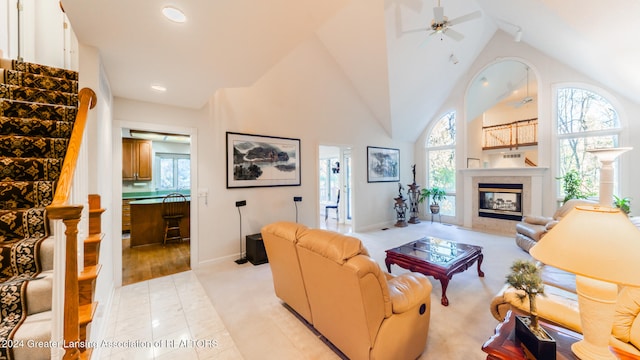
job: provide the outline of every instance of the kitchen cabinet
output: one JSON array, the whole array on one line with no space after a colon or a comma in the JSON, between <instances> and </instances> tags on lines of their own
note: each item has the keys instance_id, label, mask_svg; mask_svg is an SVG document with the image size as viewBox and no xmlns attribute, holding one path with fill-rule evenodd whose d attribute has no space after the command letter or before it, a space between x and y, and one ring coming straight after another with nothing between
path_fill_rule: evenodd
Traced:
<instances>
[{"instance_id":1,"label":"kitchen cabinet","mask_svg":"<svg viewBox=\"0 0 640 360\"><path fill-rule=\"evenodd\" d=\"M123 161L122 180L152 181L152 142L149 140L143 140L128 138L123 138L122 141Z\"/></svg>"},{"instance_id":2,"label":"kitchen cabinet","mask_svg":"<svg viewBox=\"0 0 640 360\"><path fill-rule=\"evenodd\" d=\"M123 199L122 212L122 230L123 232L127 232L131 230L131 225L130 202L133 200L127 199Z\"/></svg>"}]
</instances>

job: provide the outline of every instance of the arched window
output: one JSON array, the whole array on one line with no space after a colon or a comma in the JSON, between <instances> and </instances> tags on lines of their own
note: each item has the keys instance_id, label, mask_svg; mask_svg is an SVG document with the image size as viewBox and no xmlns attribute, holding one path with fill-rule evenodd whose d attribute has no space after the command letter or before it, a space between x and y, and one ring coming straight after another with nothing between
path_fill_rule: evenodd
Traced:
<instances>
[{"instance_id":1,"label":"arched window","mask_svg":"<svg viewBox=\"0 0 640 360\"><path fill-rule=\"evenodd\" d=\"M446 199L440 203L441 211L443 215L455 216L456 180L456 167L455 144L456 127L455 120L455 112L452 111L442 116L432 128L426 142L426 168L428 169L427 178L427 187L437 186L446 190Z\"/></svg>"},{"instance_id":2,"label":"arched window","mask_svg":"<svg viewBox=\"0 0 640 360\"><path fill-rule=\"evenodd\" d=\"M587 196L594 197L599 194L599 162L593 154L586 152L587 149L614 147L618 147L618 139L621 128L617 112L612 104L601 95L589 90L571 87L566 87L557 89L557 120L558 154L559 175L561 177L574 169L582 180L582 190ZM562 198L564 192L560 183L558 197ZM613 187L617 187L617 170Z\"/></svg>"}]
</instances>

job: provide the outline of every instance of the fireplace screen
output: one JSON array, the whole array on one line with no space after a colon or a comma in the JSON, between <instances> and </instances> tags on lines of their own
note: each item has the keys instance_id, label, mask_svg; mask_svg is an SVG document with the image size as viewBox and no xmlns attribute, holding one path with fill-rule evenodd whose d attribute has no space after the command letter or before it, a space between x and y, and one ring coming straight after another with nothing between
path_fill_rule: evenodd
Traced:
<instances>
[{"instance_id":1,"label":"fireplace screen","mask_svg":"<svg viewBox=\"0 0 640 360\"><path fill-rule=\"evenodd\" d=\"M514 220L519 221L522 217L522 192L523 188L522 184L495 184L479 183L479 217L486 217L509 220Z\"/></svg>"}]
</instances>

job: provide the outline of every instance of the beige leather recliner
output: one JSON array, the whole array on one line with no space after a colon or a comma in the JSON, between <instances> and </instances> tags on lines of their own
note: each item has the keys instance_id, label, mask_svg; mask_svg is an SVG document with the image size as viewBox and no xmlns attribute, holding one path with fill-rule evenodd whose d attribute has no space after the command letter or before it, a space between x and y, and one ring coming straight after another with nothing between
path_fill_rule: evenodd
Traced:
<instances>
[{"instance_id":1,"label":"beige leather recliner","mask_svg":"<svg viewBox=\"0 0 640 360\"><path fill-rule=\"evenodd\" d=\"M286 222L279 222L265 226L261 231L272 270L276 295L297 312L344 354L352 360L367 359L417 359L426 347L430 316L430 296L432 285L426 276L416 273L407 273L395 276L383 272L378 264L371 258L359 239L324 230L307 228L303 225Z\"/></svg>"},{"instance_id":2,"label":"beige leather recliner","mask_svg":"<svg viewBox=\"0 0 640 360\"><path fill-rule=\"evenodd\" d=\"M528 215L523 217L522 221L516 224L516 232L515 241L517 245L527 252L554 226L576 206L583 205L592 205L596 203L590 200L576 199L571 199L566 202L554 213L553 217L537 216Z\"/></svg>"}]
</instances>

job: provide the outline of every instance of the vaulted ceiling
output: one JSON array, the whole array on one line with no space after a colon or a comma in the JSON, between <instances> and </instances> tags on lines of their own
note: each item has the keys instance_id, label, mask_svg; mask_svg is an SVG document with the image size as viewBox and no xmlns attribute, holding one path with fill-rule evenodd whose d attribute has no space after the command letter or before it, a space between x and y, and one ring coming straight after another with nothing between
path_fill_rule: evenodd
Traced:
<instances>
[{"instance_id":1,"label":"vaulted ceiling","mask_svg":"<svg viewBox=\"0 0 640 360\"><path fill-rule=\"evenodd\" d=\"M222 88L250 86L301 43L312 37L319 39L340 66L372 113L394 139L413 140L450 94L452 89L496 32L500 30L512 35L520 28L523 42L640 103L640 44L636 39L640 33L640 2L633 0L596 1L592 0L440 0L446 17L452 19L477 11L481 11L482 17L453 26L464 38L458 42L446 36L429 36L427 32L405 32L429 26L437 0L199 0L195 1L175 0L170 3L185 11L188 21L182 24L172 23L163 18L160 11L166 1L139 1L117 0L104 1L64 0L64 7L80 43L98 47L114 96L190 108L201 108L216 91ZM161 84L168 89L164 94L149 89L151 84ZM402 129L415 128L414 133ZM458 62L451 61L452 53Z\"/></svg>"}]
</instances>

